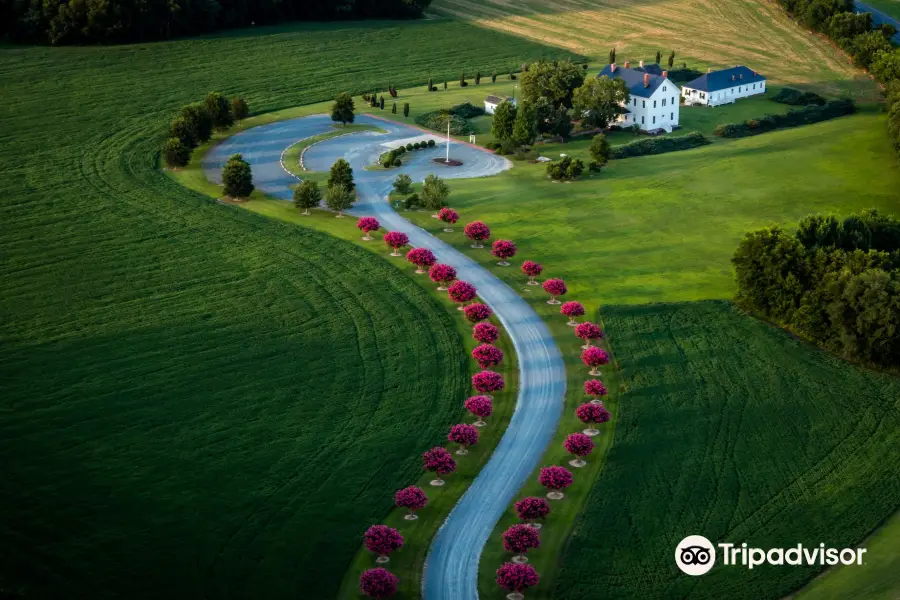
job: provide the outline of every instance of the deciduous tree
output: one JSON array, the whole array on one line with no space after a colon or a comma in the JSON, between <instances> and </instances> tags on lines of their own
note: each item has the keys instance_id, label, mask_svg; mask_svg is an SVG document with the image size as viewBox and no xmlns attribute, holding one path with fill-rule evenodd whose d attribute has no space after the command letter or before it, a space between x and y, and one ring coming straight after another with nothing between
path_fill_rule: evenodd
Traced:
<instances>
[{"instance_id":1,"label":"deciduous tree","mask_svg":"<svg viewBox=\"0 0 900 600\"><path fill-rule=\"evenodd\" d=\"M575 301L569 301L562 304L560 310L561 314L569 318L568 325L574 327L578 325L577 318L583 316L585 312L584 306L579 302Z\"/></svg>"},{"instance_id":2,"label":"deciduous tree","mask_svg":"<svg viewBox=\"0 0 900 600\"><path fill-rule=\"evenodd\" d=\"M322 195L317 182L309 179L301 181L294 189L293 196L293 202L295 207L304 209L303 215L309 215L311 208L318 207L322 199Z\"/></svg>"},{"instance_id":3,"label":"deciduous tree","mask_svg":"<svg viewBox=\"0 0 900 600\"><path fill-rule=\"evenodd\" d=\"M539 477L539 483L544 487L552 491L547 494L548 499L555 500L561 499L565 496L560 490L567 488L573 483L573 478L572 473L563 467L557 466L550 466L541 469Z\"/></svg>"},{"instance_id":4,"label":"deciduous tree","mask_svg":"<svg viewBox=\"0 0 900 600\"><path fill-rule=\"evenodd\" d=\"M438 291L445 291L448 289L445 286L449 284L456 279L456 272L455 268L449 265L439 263L432 266L429 271L429 276L432 281L438 284Z\"/></svg>"},{"instance_id":5,"label":"deciduous tree","mask_svg":"<svg viewBox=\"0 0 900 600\"><path fill-rule=\"evenodd\" d=\"M472 355L478 364L480 368L485 369L499 365L503 361L504 353L498 348L489 344L482 344L473 349Z\"/></svg>"},{"instance_id":6,"label":"deciduous tree","mask_svg":"<svg viewBox=\"0 0 900 600\"><path fill-rule=\"evenodd\" d=\"M573 101L575 114L581 118L584 126L604 128L610 123L616 120L621 111L621 106L627 103L630 97L630 93L623 80L619 78L611 79L606 76L598 78L591 78L575 91Z\"/></svg>"},{"instance_id":7,"label":"deciduous tree","mask_svg":"<svg viewBox=\"0 0 900 600\"><path fill-rule=\"evenodd\" d=\"M435 447L423 453L423 465L425 470L436 473L436 479L430 482L432 486L442 486L444 483L440 476L449 474L455 471L456 467L456 463L451 454L444 447Z\"/></svg>"},{"instance_id":8,"label":"deciduous tree","mask_svg":"<svg viewBox=\"0 0 900 600\"><path fill-rule=\"evenodd\" d=\"M171 137L165 143L162 150L162 154L165 162L170 168L177 168L186 166L189 163L191 151L178 137Z\"/></svg>"},{"instance_id":9,"label":"deciduous tree","mask_svg":"<svg viewBox=\"0 0 900 600\"><path fill-rule=\"evenodd\" d=\"M602 404L600 398L607 395L608 392L601 380L591 379L584 382L584 394L593 398L591 403L596 404Z\"/></svg>"},{"instance_id":10,"label":"deciduous tree","mask_svg":"<svg viewBox=\"0 0 900 600\"><path fill-rule=\"evenodd\" d=\"M195 103L183 107L181 111L181 117L185 119L190 125L196 139L200 143L206 143L211 137L213 129L213 121L212 116L207 109L204 103Z\"/></svg>"},{"instance_id":11,"label":"deciduous tree","mask_svg":"<svg viewBox=\"0 0 900 600\"><path fill-rule=\"evenodd\" d=\"M225 195L235 198L244 198L249 197L254 188L252 181L252 174L250 165L243 158L241 154L233 154L226 163L222 172L222 179L224 186Z\"/></svg>"},{"instance_id":12,"label":"deciduous tree","mask_svg":"<svg viewBox=\"0 0 900 600\"><path fill-rule=\"evenodd\" d=\"M500 392L504 387L505 383L503 377L499 374L495 372L486 370L478 373L472 376L472 382L474 389L492 399L491 392Z\"/></svg>"},{"instance_id":13,"label":"deciduous tree","mask_svg":"<svg viewBox=\"0 0 900 600\"><path fill-rule=\"evenodd\" d=\"M525 72L521 76L522 101L534 103L541 97L547 98L555 106L564 106L571 109L574 90L583 84L585 80L584 70L578 65L569 60L561 61L540 61L530 64Z\"/></svg>"},{"instance_id":14,"label":"deciduous tree","mask_svg":"<svg viewBox=\"0 0 900 600\"><path fill-rule=\"evenodd\" d=\"M355 108L352 96L348 92L343 92L336 97L332 106L331 117L332 121L341 123L344 125L354 122L355 114Z\"/></svg>"},{"instance_id":15,"label":"deciduous tree","mask_svg":"<svg viewBox=\"0 0 900 600\"><path fill-rule=\"evenodd\" d=\"M448 287L448 295L455 303L459 304L458 310L463 311L464 309L464 304L475 299L477 292L476 288L471 284L461 280L457 280Z\"/></svg>"},{"instance_id":16,"label":"deciduous tree","mask_svg":"<svg viewBox=\"0 0 900 600\"><path fill-rule=\"evenodd\" d=\"M226 97L218 92L210 92L206 97L204 101L205 107L211 117L214 128L220 130L224 130L231 126L234 121L234 117L231 111L231 105Z\"/></svg>"},{"instance_id":17,"label":"deciduous tree","mask_svg":"<svg viewBox=\"0 0 900 600\"><path fill-rule=\"evenodd\" d=\"M245 99L240 96L238 96L231 99L231 107L233 118L240 123L242 121L249 115L249 107Z\"/></svg>"},{"instance_id":18,"label":"deciduous tree","mask_svg":"<svg viewBox=\"0 0 900 600\"><path fill-rule=\"evenodd\" d=\"M499 586L504 589L519 594L515 600L520 600L525 597L520 594L529 588L538 585L540 579L538 574L534 567L529 564L523 564L511 562L505 563L496 571L496 580Z\"/></svg>"},{"instance_id":19,"label":"deciduous tree","mask_svg":"<svg viewBox=\"0 0 900 600\"><path fill-rule=\"evenodd\" d=\"M399 508L406 508L408 511L404 518L407 520L415 520L419 517L415 513L426 505L428 501L427 495L422 489L416 486L409 486L400 490L395 493L395 505Z\"/></svg>"},{"instance_id":20,"label":"deciduous tree","mask_svg":"<svg viewBox=\"0 0 900 600\"><path fill-rule=\"evenodd\" d=\"M412 179L406 174L401 172L395 179L393 183L393 188L396 193L403 195L408 195L412 193Z\"/></svg>"},{"instance_id":21,"label":"deciduous tree","mask_svg":"<svg viewBox=\"0 0 900 600\"><path fill-rule=\"evenodd\" d=\"M456 211L448 207L442 207L438 213L438 219L448 225L453 225L458 221L459 215ZM454 231L452 227L445 227L443 231L449 233Z\"/></svg>"},{"instance_id":22,"label":"deciduous tree","mask_svg":"<svg viewBox=\"0 0 900 600\"><path fill-rule=\"evenodd\" d=\"M328 207L337 213L336 218L343 218L343 211L347 210L352 207L355 199L355 193L343 183L337 183L328 187L325 196L325 202Z\"/></svg>"}]
</instances>

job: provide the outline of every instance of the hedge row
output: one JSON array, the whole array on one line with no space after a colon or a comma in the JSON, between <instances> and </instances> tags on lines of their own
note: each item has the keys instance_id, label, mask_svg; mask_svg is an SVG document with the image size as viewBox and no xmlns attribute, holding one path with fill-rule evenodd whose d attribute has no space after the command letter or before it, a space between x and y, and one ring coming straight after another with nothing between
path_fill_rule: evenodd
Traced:
<instances>
[{"instance_id":1,"label":"hedge row","mask_svg":"<svg viewBox=\"0 0 900 600\"><path fill-rule=\"evenodd\" d=\"M693 132L683 136L670 136L651 138L644 138L624 145L613 147L610 152L610 157L616 159L647 155L651 155L690 149L706 145L711 142L699 132Z\"/></svg>"},{"instance_id":2,"label":"hedge row","mask_svg":"<svg viewBox=\"0 0 900 600\"><path fill-rule=\"evenodd\" d=\"M810 105L823 105L827 101L819 95L813 92L797 90L797 89L786 87L780 90L772 99L773 101L789 105L803 106Z\"/></svg>"},{"instance_id":3,"label":"hedge row","mask_svg":"<svg viewBox=\"0 0 900 600\"><path fill-rule=\"evenodd\" d=\"M850 99L839 99L827 102L821 106L811 105L801 109L792 110L785 114L777 115L767 115L758 119L750 119L740 123L720 124L714 131L715 135L725 138L736 138L750 136L771 131L782 128L786 128L815 123L855 113L855 103Z\"/></svg>"}]
</instances>

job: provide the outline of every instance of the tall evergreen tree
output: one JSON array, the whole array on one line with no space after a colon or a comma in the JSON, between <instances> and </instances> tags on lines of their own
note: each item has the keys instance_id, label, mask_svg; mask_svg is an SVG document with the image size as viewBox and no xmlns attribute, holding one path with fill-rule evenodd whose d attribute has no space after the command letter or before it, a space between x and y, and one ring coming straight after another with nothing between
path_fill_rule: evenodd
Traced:
<instances>
[{"instance_id":1,"label":"tall evergreen tree","mask_svg":"<svg viewBox=\"0 0 900 600\"><path fill-rule=\"evenodd\" d=\"M492 122L491 133L495 140L503 140L512 138L514 122L515 122L517 110L515 105L508 101L502 101L495 109Z\"/></svg>"},{"instance_id":2,"label":"tall evergreen tree","mask_svg":"<svg viewBox=\"0 0 900 600\"><path fill-rule=\"evenodd\" d=\"M527 145L533 143L537 134L537 123L536 110L534 104L530 102L522 102L517 111L513 127L512 138L517 145Z\"/></svg>"},{"instance_id":3,"label":"tall evergreen tree","mask_svg":"<svg viewBox=\"0 0 900 600\"><path fill-rule=\"evenodd\" d=\"M327 182L328 188L338 185L343 185L351 192L355 190L355 186L352 168L345 159L341 158L336 161L332 165Z\"/></svg>"}]
</instances>

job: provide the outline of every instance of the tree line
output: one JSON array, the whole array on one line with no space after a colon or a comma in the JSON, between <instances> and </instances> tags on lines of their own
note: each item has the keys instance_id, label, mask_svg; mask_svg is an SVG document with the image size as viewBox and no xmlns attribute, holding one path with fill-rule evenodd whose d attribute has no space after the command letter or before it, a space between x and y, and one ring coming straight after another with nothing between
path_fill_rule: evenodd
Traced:
<instances>
[{"instance_id":1,"label":"tree line","mask_svg":"<svg viewBox=\"0 0 900 600\"><path fill-rule=\"evenodd\" d=\"M224 131L231 127L235 121L240 122L249 115L249 106L243 97L235 97L230 100L218 92L210 92L203 101L184 106L170 124L167 137L162 149L163 159L170 168L185 167L189 162L192 151L198 146L209 141L214 130Z\"/></svg>"},{"instance_id":2,"label":"tree line","mask_svg":"<svg viewBox=\"0 0 900 600\"><path fill-rule=\"evenodd\" d=\"M886 24L873 28L872 16L868 13L856 14L853 0L778 0L779 4L800 23L813 30L827 35L852 57L854 64L867 70L886 90L888 114L888 131L896 151L900 154L900 49L894 47L890 40L897 31L894 27Z\"/></svg>"},{"instance_id":3,"label":"tree line","mask_svg":"<svg viewBox=\"0 0 900 600\"><path fill-rule=\"evenodd\" d=\"M0 37L7 36L14 43L35 43L52 45L126 43L164 39L206 33L218 30L291 21L385 18L414 18L420 16L431 0L319 0L315 2L304 0L260 0L253 2L234 0L67 0L48 2L42 0L0 0Z\"/></svg>"},{"instance_id":4,"label":"tree line","mask_svg":"<svg viewBox=\"0 0 900 600\"><path fill-rule=\"evenodd\" d=\"M830 215L810 215L801 220L796 231L789 233L776 226L748 233L740 243L732 260L735 267L738 290L736 301L742 307L828 350L855 361L880 367L896 368L900 363L900 220L871 210L840 219Z\"/></svg>"}]
</instances>

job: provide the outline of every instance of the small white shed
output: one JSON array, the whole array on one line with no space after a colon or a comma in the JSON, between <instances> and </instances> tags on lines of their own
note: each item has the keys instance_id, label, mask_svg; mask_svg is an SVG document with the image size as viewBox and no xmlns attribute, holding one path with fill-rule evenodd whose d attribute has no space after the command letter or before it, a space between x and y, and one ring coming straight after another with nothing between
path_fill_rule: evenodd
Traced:
<instances>
[{"instance_id":1,"label":"small white shed","mask_svg":"<svg viewBox=\"0 0 900 600\"><path fill-rule=\"evenodd\" d=\"M488 95L484 101L484 109L487 114L493 115L497 106L504 101L511 102L515 107L517 102L513 98L507 97L500 97L493 95Z\"/></svg>"}]
</instances>

